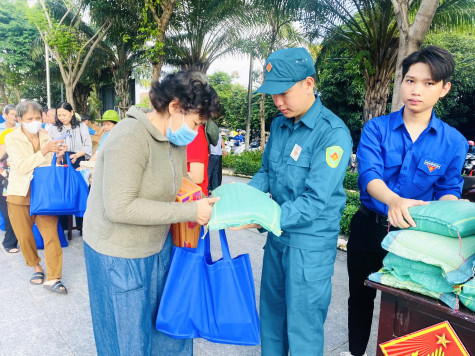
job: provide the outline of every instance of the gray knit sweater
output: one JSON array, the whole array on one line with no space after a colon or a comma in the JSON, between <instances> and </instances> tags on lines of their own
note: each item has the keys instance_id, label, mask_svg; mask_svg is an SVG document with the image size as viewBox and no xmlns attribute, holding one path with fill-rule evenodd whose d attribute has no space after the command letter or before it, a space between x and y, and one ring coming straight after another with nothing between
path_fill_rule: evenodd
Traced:
<instances>
[{"instance_id":1,"label":"gray knit sweater","mask_svg":"<svg viewBox=\"0 0 475 356\"><path fill-rule=\"evenodd\" d=\"M197 216L197 203L176 203L175 198L181 186L183 175L187 174L186 155L186 146L178 147L171 144L151 123L141 109L133 107L127 113L126 118L119 122L109 134L98 154L84 221L83 231L84 241L93 249L101 254L126 258L144 258L159 252L162 248L171 223L186 221L195 221Z\"/></svg>"}]
</instances>

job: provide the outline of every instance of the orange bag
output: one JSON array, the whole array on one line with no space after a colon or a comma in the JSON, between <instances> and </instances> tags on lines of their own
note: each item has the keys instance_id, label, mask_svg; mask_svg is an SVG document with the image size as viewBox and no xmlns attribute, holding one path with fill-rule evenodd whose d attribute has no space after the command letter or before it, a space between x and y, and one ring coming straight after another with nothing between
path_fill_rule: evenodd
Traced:
<instances>
[{"instance_id":1,"label":"orange bag","mask_svg":"<svg viewBox=\"0 0 475 356\"><path fill-rule=\"evenodd\" d=\"M200 225L195 222L182 222L180 223L171 224L172 239L175 246L180 247L196 248L200 234ZM177 196L176 201L182 203L195 201L201 199L202 195L202 189L195 183L183 177L182 184Z\"/></svg>"}]
</instances>

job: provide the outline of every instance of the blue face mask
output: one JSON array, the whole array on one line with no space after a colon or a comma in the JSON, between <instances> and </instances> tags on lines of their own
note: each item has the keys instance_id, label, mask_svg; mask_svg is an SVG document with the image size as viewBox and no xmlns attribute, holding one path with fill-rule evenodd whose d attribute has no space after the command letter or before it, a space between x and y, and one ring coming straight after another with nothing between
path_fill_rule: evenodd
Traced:
<instances>
[{"instance_id":1,"label":"blue face mask","mask_svg":"<svg viewBox=\"0 0 475 356\"><path fill-rule=\"evenodd\" d=\"M193 130L185 123L184 118L184 113L183 115L183 124L176 132L172 132L171 125L171 115L170 118L170 123L167 130L166 135L169 141L178 146L185 146L192 142L195 138L199 132Z\"/></svg>"}]
</instances>

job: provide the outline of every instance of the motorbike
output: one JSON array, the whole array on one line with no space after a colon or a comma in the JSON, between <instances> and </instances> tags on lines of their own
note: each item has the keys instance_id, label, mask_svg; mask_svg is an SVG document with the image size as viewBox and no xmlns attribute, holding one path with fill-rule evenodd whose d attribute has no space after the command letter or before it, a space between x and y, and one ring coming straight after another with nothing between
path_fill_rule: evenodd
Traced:
<instances>
[{"instance_id":1,"label":"motorbike","mask_svg":"<svg viewBox=\"0 0 475 356\"><path fill-rule=\"evenodd\" d=\"M245 151L245 144L244 142L240 142L239 145L236 146L236 142L234 146L232 146L232 153L238 155Z\"/></svg>"},{"instance_id":2,"label":"motorbike","mask_svg":"<svg viewBox=\"0 0 475 356\"><path fill-rule=\"evenodd\" d=\"M462 171L462 175L474 176L475 164L475 153L468 153L466 157L464 165Z\"/></svg>"}]
</instances>

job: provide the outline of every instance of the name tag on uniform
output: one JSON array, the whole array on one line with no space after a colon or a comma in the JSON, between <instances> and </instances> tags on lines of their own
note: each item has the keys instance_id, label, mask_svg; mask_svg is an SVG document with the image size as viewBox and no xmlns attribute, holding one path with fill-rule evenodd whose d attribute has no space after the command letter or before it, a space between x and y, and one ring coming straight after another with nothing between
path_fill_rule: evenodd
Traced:
<instances>
[{"instance_id":1,"label":"name tag on uniform","mask_svg":"<svg viewBox=\"0 0 475 356\"><path fill-rule=\"evenodd\" d=\"M297 144L295 144L290 155L293 160L294 158L294 161L297 161L300 155L302 148Z\"/></svg>"}]
</instances>

